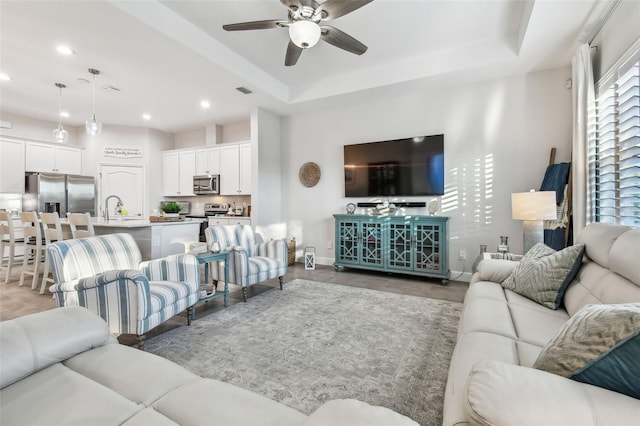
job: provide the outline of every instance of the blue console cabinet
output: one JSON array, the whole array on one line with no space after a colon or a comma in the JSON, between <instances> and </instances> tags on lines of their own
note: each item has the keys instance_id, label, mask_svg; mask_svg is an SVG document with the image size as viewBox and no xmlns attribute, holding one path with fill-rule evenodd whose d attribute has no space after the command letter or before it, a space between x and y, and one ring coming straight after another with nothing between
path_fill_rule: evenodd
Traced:
<instances>
[{"instance_id":1,"label":"blue console cabinet","mask_svg":"<svg viewBox=\"0 0 640 426\"><path fill-rule=\"evenodd\" d=\"M335 219L335 261L334 265L337 271L340 266L410 274L439 278L446 282L449 276L448 261L448 240L447 231L448 217L438 216L381 216L336 214Z\"/></svg>"}]
</instances>

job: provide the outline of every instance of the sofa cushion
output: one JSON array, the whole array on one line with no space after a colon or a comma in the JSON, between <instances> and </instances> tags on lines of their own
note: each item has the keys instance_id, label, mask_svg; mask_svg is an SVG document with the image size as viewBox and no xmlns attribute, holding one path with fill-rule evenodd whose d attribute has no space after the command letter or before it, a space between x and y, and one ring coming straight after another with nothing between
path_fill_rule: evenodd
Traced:
<instances>
[{"instance_id":1,"label":"sofa cushion","mask_svg":"<svg viewBox=\"0 0 640 426\"><path fill-rule=\"evenodd\" d=\"M582 309L563 326L557 336L546 345L533 366L542 370L625 394L640 399L640 356L640 303L613 305L589 305Z\"/></svg>"},{"instance_id":2,"label":"sofa cushion","mask_svg":"<svg viewBox=\"0 0 640 426\"><path fill-rule=\"evenodd\" d=\"M115 341L109 333L106 323L99 317L87 309L79 307L65 307L29 315L11 320L0 322L0 384L0 388L7 386L33 373L87 350ZM41 326L47 323L47 327Z\"/></svg>"},{"instance_id":3,"label":"sofa cushion","mask_svg":"<svg viewBox=\"0 0 640 426\"><path fill-rule=\"evenodd\" d=\"M418 423L385 407L375 406L370 405L364 402L352 399L342 399L329 401L321 406L308 417L303 424L303 426L351 426L356 425L379 426L397 425L400 426L418 426Z\"/></svg>"},{"instance_id":4,"label":"sofa cushion","mask_svg":"<svg viewBox=\"0 0 640 426\"><path fill-rule=\"evenodd\" d=\"M550 309L556 309L561 305L565 290L575 276L582 263L582 258L584 251L584 245L580 244L568 247L559 252L541 243L537 243L523 257L519 264L515 267L512 273L501 285L506 288L531 299Z\"/></svg>"}]
</instances>

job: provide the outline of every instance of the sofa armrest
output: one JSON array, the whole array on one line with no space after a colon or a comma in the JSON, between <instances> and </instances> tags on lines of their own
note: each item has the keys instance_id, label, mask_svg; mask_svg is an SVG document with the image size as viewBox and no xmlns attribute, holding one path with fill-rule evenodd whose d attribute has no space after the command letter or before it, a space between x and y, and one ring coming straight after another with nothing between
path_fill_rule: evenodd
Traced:
<instances>
[{"instance_id":1,"label":"sofa armrest","mask_svg":"<svg viewBox=\"0 0 640 426\"><path fill-rule=\"evenodd\" d=\"M79 307L64 307L45 311L5 321L0 322L0 388L10 385L33 373L78 354L93 348L116 342L109 332L107 325L104 320L87 309Z\"/></svg>"},{"instance_id":2,"label":"sofa armrest","mask_svg":"<svg viewBox=\"0 0 640 426\"><path fill-rule=\"evenodd\" d=\"M502 259L483 259L478 265L477 273L474 275L473 282L480 281L487 281L501 283L510 276L513 270L518 263L517 261L506 260Z\"/></svg>"},{"instance_id":3,"label":"sofa armrest","mask_svg":"<svg viewBox=\"0 0 640 426\"><path fill-rule=\"evenodd\" d=\"M494 361L481 361L472 368L467 384L466 413L473 425L566 425L612 425L637 424L640 420L640 400L601 388L572 380L536 369Z\"/></svg>"},{"instance_id":4,"label":"sofa armrest","mask_svg":"<svg viewBox=\"0 0 640 426\"><path fill-rule=\"evenodd\" d=\"M197 291L199 284L199 266L197 257L191 254L174 254L158 259L142 262L139 268L149 281L167 281L182 282L192 284L194 291Z\"/></svg>"},{"instance_id":5,"label":"sofa armrest","mask_svg":"<svg viewBox=\"0 0 640 426\"><path fill-rule=\"evenodd\" d=\"M321 406L308 417L303 424L303 426L352 426L356 425L379 426L418 426L418 423L407 417L387 408L379 406L373 406L361 401L350 399L345 399L341 400L333 400L326 403Z\"/></svg>"},{"instance_id":6,"label":"sofa armrest","mask_svg":"<svg viewBox=\"0 0 640 426\"><path fill-rule=\"evenodd\" d=\"M272 240L254 245L254 253L258 256L273 258L284 261L286 265L288 261L287 247L285 240L280 239L276 240Z\"/></svg>"},{"instance_id":7,"label":"sofa armrest","mask_svg":"<svg viewBox=\"0 0 640 426\"><path fill-rule=\"evenodd\" d=\"M127 269L122 270L108 271L104 273L93 276L56 284L50 287L50 291L53 293L69 291L73 291L74 292L102 286L118 281L121 279L128 279L137 283L148 285L148 278L139 271Z\"/></svg>"}]
</instances>

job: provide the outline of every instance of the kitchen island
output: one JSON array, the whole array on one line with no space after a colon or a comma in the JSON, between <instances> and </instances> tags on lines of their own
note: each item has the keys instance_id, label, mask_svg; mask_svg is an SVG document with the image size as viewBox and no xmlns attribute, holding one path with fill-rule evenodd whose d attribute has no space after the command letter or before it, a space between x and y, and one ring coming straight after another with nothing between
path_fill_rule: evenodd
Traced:
<instances>
[{"instance_id":1,"label":"kitchen island","mask_svg":"<svg viewBox=\"0 0 640 426\"><path fill-rule=\"evenodd\" d=\"M162 222L152 222L148 220L125 218L127 219L112 219L107 222L102 219L96 219L93 223L96 235L101 235L117 233L128 233L133 236L140 249L143 260L157 259L171 254L186 253L188 244L198 241L201 220L193 219L186 219L182 221ZM66 220L62 221L63 227L69 229Z\"/></svg>"}]
</instances>

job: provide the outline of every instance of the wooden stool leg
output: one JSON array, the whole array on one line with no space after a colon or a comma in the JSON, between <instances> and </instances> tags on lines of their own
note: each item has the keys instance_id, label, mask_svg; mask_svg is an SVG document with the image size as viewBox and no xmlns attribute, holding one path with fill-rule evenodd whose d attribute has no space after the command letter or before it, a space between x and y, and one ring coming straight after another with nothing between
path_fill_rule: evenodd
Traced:
<instances>
[{"instance_id":1,"label":"wooden stool leg","mask_svg":"<svg viewBox=\"0 0 640 426\"><path fill-rule=\"evenodd\" d=\"M283 278L281 275L279 278L278 276L279 280L280 289L282 292L283 288Z\"/></svg>"}]
</instances>

